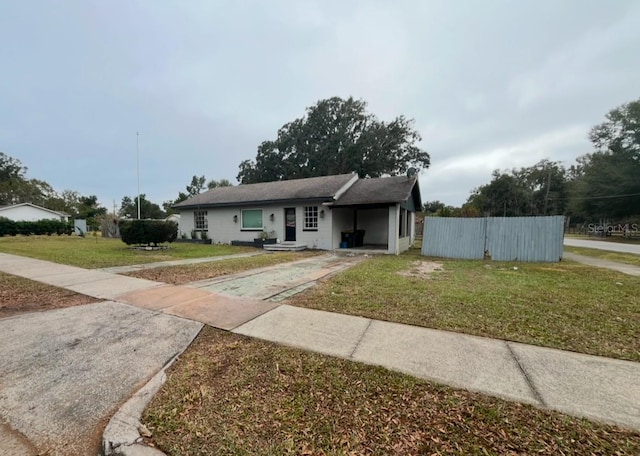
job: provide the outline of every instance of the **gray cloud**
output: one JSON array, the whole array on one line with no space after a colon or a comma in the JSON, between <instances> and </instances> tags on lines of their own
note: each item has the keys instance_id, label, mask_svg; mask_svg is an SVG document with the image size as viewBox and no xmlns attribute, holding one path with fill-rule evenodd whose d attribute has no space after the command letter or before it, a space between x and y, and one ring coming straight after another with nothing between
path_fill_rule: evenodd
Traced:
<instances>
[{"instance_id":1,"label":"gray cloud","mask_svg":"<svg viewBox=\"0 0 640 456\"><path fill-rule=\"evenodd\" d=\"M5 2L0 5L0 58L4 64L0 77L0 150L19 159L30 168L30 175L50 182L56 189L74 188L85 194L97 194L106 206L136 192L136 131L140 131L141 190L157 203L174 198L194 174L234 180L240 160L254 158L259 142L274 137L280 125L304 114L304 108L325 97L351 95L368 101L370 110L385 120L401 114L414 118L434 166L420 175L423 197L461 205L472 188L489 181L491 170L531 165L543 157L569 162L591 149L586 134L612 107L638 98L640 5L632 0L606 2L588 0L523 2L496 0L489 2L460 1L248 2L93 2L68 0L61 2Z\"/></svg>"}]
</instances>

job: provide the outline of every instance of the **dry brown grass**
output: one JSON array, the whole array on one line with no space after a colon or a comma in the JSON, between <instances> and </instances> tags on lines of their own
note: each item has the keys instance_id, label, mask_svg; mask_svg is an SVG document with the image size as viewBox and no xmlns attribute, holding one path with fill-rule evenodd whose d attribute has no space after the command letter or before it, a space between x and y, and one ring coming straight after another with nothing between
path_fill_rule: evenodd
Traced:
<instances>
[{"instance_id":1,"label":"dry brown grass","mask_svg":"<svg viewBox=\"0 0 640 456\"><path fill-rule=\"evenodd\" d=\"M602 454L640 454L640 433L630 431L473 393L439 386L381 368L302 351L206 328L168 373L168 381L144 413L143 420L154 434L150 442L170 455L312 455L523 454L565 455Z\"/></svg>"},{"instance_id":2,"label":"dry brown grass","mask_svg":"<svg viewBox=\"0 0 640 456\"><path fill-rule=\"evenodd\" d=\"M3 273L0 272L0 318L3 318L24 313L44 311L60 308L86 304L101 301L98 299L80 294L61 288L54 287L27 279Z\"/></svg>"}]
</instances>

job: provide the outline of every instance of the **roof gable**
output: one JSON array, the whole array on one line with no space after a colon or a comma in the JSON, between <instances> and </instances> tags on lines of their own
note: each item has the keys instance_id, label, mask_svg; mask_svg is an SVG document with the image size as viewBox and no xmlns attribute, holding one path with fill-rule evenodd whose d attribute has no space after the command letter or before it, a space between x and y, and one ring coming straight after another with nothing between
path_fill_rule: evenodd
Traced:
<instances>
[{"instance_id":1,"label":"roof gable","mask_svg":"<svg viewBox=\"0 0 640 456\"><path fill-rule=\"evenodd\" d=\"M368 205L375 204L398 203L406 202L413 195L416 205L422 205L421 200L417 176L410 177L404 176L393 176L389 177L362 179L359 180L344 193L333 205L338 206Z\"/></svg>"},{"instance_id":2,"label":"roof gable","mask_svg":"<svg viewBox=\"0 0 640 456\"><path fill-rule=\"evenodd\" d=\"M8 206L0 207L0 211L3 211L20 207L26 206L34 208L40 210L63 217L69 217L69 214L64 213L62 212L56 211L43 207L30 203L19 203L12 205Z\"/></svg>"}]
</instances>

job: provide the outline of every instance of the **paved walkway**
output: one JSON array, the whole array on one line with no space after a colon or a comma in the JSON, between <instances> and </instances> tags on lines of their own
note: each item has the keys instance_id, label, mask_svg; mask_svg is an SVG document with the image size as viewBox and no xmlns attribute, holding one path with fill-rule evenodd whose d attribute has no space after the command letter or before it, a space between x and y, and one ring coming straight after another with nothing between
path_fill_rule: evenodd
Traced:
<instances>
[{"instance_id":1,"label":"paved walkway","mask_svg":"<svg viewBox=\"0 0 640 456\"><path fill-rule=\"evenodd\" d=\"M564 240L564 245L569 246L588 248L617 252L635 254L640 255L640 243L633 244L619 243L615 242L584 239L580 239L565 237Z\"/></svg>"},{"instance_id":2,"label":"paved walkway","mask_svg":"<svg viewBox=\"0 0 640 456\"><path fill-rule=\"evenodd\" d=\"M188 259L173 260L160 262L132 265L111 267L107 268L96 269L96 270L106 272L119 274L132 272L141 270L150 269L173 266L206 263L220 261L237 258L246 258L266 254L265 251L256 250L255 252L249 252L241 254L226 255Z\"/></svg>"},{"instance_id":3,"label":"paved walkway","mask_svg":"<svg viewBox=\"0 0 640 456\"><path fill-rule=\"evenodd\" d=\"M613 270L629 275L640 277L640 266L636 266L607 260L568 252L563 252L563 259L569 260L595 267Z\"/></svg>"},{"instance_id":4,"label":"paved walkway","mask_svg":"<svg viewBox=\"0 0 640 456\"><path fill-rule=\"evenodd\" d=\"M594 419L640 429L640 363L617 360L461 334L294 307L258 298L280 296L284 291L261 292L261 287L270 287L293 276L295 271L307 269L307 275L301 273L286 286L297 287L339 270L335 265L344 259L336 259L334 263L322 257L309 260L245 273L221 280L178 287L110 274L103 271L89 271L42 261L0 254L0 270L98 297L111 299L170 317L175 315L237 333L402 371L423 378L450 385ZM254 295L237 291L256 289ZM140 325L142 331L144 323L133 323L132 330ZM280 275L279 268L289 272Z\"/></svg>"}]
</instances>

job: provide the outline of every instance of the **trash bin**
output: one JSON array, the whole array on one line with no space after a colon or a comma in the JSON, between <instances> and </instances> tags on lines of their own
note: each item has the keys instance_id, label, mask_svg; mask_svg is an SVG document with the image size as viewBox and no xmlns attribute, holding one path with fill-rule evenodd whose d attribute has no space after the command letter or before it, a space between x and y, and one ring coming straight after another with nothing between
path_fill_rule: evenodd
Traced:
<instances>
[{"instance_id":1,"label":"trash bin","mask_svg":"<svg viewBox=\"0 0 640 456\"><path fill-rule=\"evenodd\" d=\"M341 248L343 243L347 245L344 248L351 248L355 247L356 236L354 231L345 231L345 232L341 232Z\"/></svg>"},{"instance_id":2,"label":"trash bin","mask_svg":"<svg viewBox=\"0 0 640 456\"><path fill-rule=\"evenodd\" d=\"M365 230L356 230L355 233L355 247L362 247L364 244L364 240Z\"/></svg>"}]
</instances>

